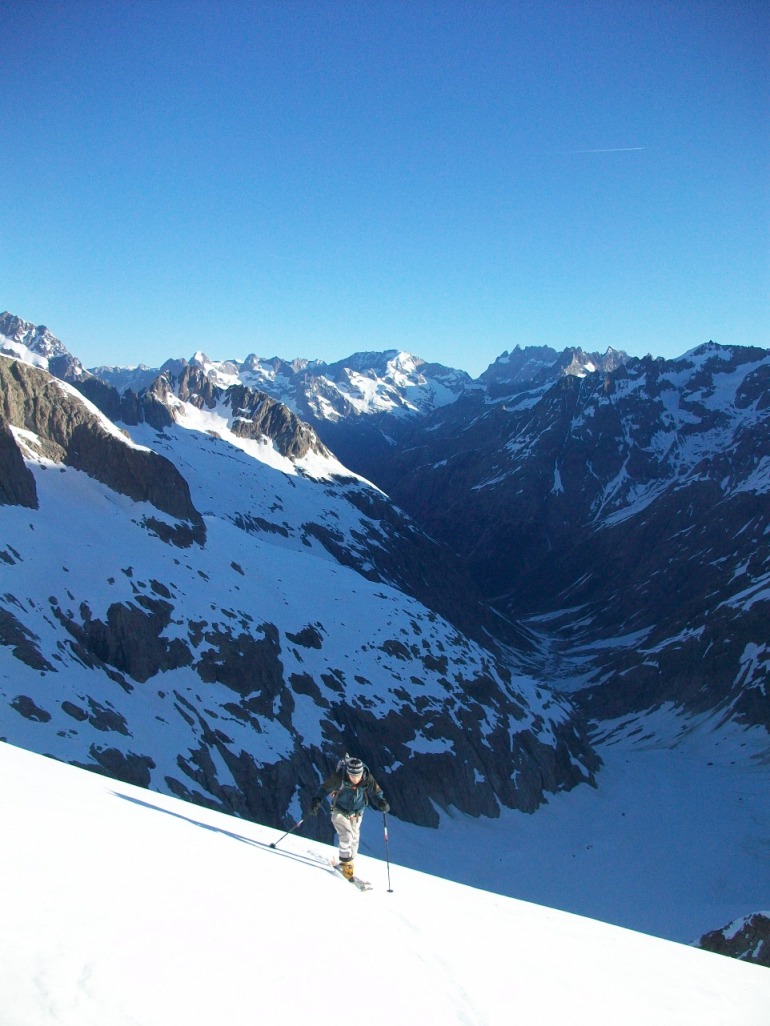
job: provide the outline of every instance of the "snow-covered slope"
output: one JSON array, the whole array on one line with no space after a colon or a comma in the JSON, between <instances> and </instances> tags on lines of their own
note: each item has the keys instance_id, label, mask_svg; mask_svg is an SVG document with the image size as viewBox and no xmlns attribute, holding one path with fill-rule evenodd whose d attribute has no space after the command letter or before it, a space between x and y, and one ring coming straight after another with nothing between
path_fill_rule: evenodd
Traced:
<instances>
[{"instance_id":1,"label":"snow-covered slope","mask_svg":"<svg viewBox=\"0 0 770 1026\"><path fill-rule=\"evenodd\" d=\"M575 1026L765 1026L770 1008L770 973L766 969L557 911L457 885L400 867L397 830L390 830L391 877L382 858L360 857L359 870L375 887L363 895L327 866L331 849L293 835L273 849L278 832L106 779L0 744L0 803L5 838L3 928L0 944L0 1022L5 1026L213 1026L245 1026L256 1021L283 1026L339 1023L341 1001L366 1026L421 1023L506 1026L512 1022L571 1023ZM363 833L382 857L382 823L370 813Z\"/></svg>"},{"instance_id":2,"label":"snow-covered slope","mask_svg":"<svg viewBox=\"0 0 770 1026\"><path fill-rule=\"evenodd\" d=\"M156 789L278 824L297 815L321 776L347 748L357 748L377 772L387 774L394 810L406 820L435 826L448 803L474 815L499 813L500 804L535 809L545 792L592 780L597 761L569 704L525 674L514 673L489 643L469 636L441 614L453 578L439 548L375 489L351 475L287 410L266 397L229 390L230 405L186 391L164 393L164 428L135 425L135 439L105 432L97 415L70 389L64 418L60 384L42 371L3 359L5 439L33 485L34 501L0 506L0 694L4 715L0 735L11 742ZM125 476L108 476L128 452L133 460ZM93 457L82 471L72 464L86 453Z\"/></svg>"}]
</instances>

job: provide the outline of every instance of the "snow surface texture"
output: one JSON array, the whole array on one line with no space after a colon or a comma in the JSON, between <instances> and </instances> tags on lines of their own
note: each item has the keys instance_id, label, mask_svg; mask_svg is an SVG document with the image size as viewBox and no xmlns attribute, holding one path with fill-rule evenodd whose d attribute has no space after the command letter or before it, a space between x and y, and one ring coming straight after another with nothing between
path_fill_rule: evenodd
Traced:
<instances>
[{"instance_id":1,"label":"snow surface texture","mask_svg":"<svg viewBox=\"0 0 770 1026\"><path fill-rule=\"evenodd\" d=\"M543 907L449 883L397 865L397 832L391 831L391 894L385 862L359 857L356 869L375 886L366 895L349 886L328 864L332 849L291 835L273 850L277 832L54 762L7 745L0 745L5 851L4 931L0 949L0 1023L4 1026L185 1026L310 1023L320 1026L339 1022L340 994L364 1024L422 1023L471 1026L528 1022L600 1026L765 1026L770 1012L770 974L763 968ZM363 829L372 836L380 827L379 817L370 816Z\"/></svg>"}]
</instances>

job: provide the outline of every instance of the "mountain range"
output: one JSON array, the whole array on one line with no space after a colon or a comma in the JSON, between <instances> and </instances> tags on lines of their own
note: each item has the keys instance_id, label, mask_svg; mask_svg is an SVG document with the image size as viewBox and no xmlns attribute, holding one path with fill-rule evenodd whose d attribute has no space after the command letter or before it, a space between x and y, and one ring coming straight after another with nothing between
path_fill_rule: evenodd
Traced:
<instances>
[{"instance_id":1,"label":"mountain range","mask_svg":"<svg viewBox=\"0 0 770 1026\"><path fill-rule=\"evenodd\" d=\"M494 619L452 552L430 539L378 489L345 469L308 426L280 403L241 384L215 385L197 364L184 367L178 378L164 374L136 398L111 396L97 378L69 374L81 390L27 361L0 361L3 404L4 502L2 635L9 666L1 681L14 715L6 738L75 762L257 819L280 822L298 813L333 751L363 745L408 822L437 825L436 806L452 805L473 815L497 813L500 804L533 809L549 791L591 780L598 763L572 705L511 664L490 629ZM113 422L84 393L117 416ZM131 425L131 438L115 424ZM76 523L77 536L61 528Z\"/></svg>"},{"instance_id":2,"label":"mountain range","mask_svg":"<svg viewBox=\"0 0 770 1026\"><path fill-rule=\"evenodd\" d=\"M395 816L417 828L434 828L459 815L472 822L541 810L558 795L601 786L607 743L679 746L688 729L746 733L754 759L767 758L770 438L770 351L705 344L673 361L537 347L506 352L478 378L400 352L358 353L333 365L309 360L170 358L161 368L85 368L47 328L0 315L0 501L4 528L0 544L0 687L6 741L245 818L288 827L301 816L309 794L341 750L358 749L386 784ZM327 841L330 827L319 819L311 830Z\"/></svg>"}]
</instances>

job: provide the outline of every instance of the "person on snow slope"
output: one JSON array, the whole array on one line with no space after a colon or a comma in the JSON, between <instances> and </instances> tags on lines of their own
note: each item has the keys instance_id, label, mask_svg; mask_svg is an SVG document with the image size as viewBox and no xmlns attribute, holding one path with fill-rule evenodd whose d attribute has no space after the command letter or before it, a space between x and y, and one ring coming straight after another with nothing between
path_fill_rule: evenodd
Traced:
<instances>
[{"instance_id":1,"label":"person on snow slope","mask_svg":"<svg viewBox=\"0 0 770 1026\"><path fill-rule=\"evenodd\" d=\"M326 796L332 796L331 821L338 836L340 869L345 877L350 880L354 875L354 860L358 851L362 816L367 805L371 804L376 810L386 813L390 808L379 785L361 759L347 756L338 765L336 770L322 783L311 801L309 813L316 816L320 806Z\"/></svg>"}]
</instances>

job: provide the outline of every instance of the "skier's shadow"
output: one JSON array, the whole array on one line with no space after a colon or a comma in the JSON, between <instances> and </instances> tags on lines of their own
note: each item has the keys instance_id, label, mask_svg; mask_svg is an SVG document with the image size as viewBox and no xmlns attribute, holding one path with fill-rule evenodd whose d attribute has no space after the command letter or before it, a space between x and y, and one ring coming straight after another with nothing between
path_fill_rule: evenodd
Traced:
<instances>
[{"instance_id":1,"label":"skier's shadow","mask_svg":"<svg viewBox=\"0 0 770 1026\"><path fill-rule=\"evenodd\" d=\"M309 852L305 854L285 850L274 847L270 844L229 831L164 808L151 803L119 792L110 791L113 796L138 806L176 818L196 827L222 835L236 841L251 845L296 862L317 868L331 869L331 863L320 855L317 856Z\"/></svg>"}]
</instances>

